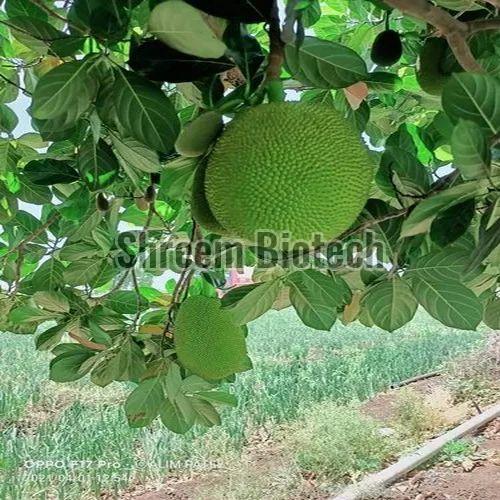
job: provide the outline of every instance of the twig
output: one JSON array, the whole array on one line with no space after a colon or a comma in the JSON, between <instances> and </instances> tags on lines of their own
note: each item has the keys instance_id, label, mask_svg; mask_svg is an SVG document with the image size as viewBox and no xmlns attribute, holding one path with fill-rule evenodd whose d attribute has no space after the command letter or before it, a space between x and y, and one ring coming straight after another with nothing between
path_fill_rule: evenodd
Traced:
<instances>
[{"instance_id":1,"label":"twig","mask_svg":"<svg viewBox=\"0 0 500 500\"><path fill-rule=\"evenodd\" d=\"M26 244L30 243L46 230L50 225L56 221L59 216L59 213L56 213L51 217L41 226L15 247L11 249L3 256L4 258L12 253L16 252L21 249L22 250Z\"/></svg>"},{"instance_id":2,"label":"twig","mask_svg":"<svg viewBox=\"0 0 500 500\"><path fill-rule=\"evenodd\" d=\"M466 39L469 33L469 28L467 24L456 19L446 11L433 5L426 0L382 0L388 5L399 10L404 13L428 23L437 28L439 34L445 37L457 60L464 70L472 72L480 73L484 71L473 55Z\"/></svg>"},{"instance_id":3,"label":"twig","mask_svg":"<svg viewBox=\"0 0 500 500\"><path fill-rule=\"evenodd\" d=\"M173 314L176 306L182 302L189 286L194 273L193 265L197 257L193 257L193 246L199 234L199 228L197 223L193 219L193 227L189 243L186 252L186 260L185 262L179 278L174 289L171 303L169 306L167 314L167 321L164 328L162 343L162 351L164 348L164 344L174 322L173 319Z\"/></svg>"},{"instance_id":4,"label":"twig","mask_svg":"<svg viewBox=\"0 0 500 500\"><path fill-rule=\"evenodd\" d=\"M32 96L32 93L15 82L11 80L7 77L0 73L0 78L1 78L8 83L13 86L17 88L27 96L30 97Z\"/></svg>"}]
</instances>

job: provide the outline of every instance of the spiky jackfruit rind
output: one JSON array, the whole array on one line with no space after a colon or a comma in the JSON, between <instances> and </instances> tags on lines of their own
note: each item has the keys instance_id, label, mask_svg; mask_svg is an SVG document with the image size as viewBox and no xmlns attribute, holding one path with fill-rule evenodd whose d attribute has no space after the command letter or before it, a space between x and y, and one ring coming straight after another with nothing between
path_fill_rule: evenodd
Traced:
<instances>
[{"instance_id":1,"label":"spiky jackfruit rind","mask_svg":"<svg viewBox=\"0 0 500 500\"><path fill-rule=\"evenodd\" d=\"M206 161L202 161L197 167L193 180L191 203L191 212L195 221L205 229L219 235L225 235L227 232L216 219L209 206L205 193L205 185Z\"/></svg>"},{"instance_id":2,"label":"spiky jackfruit rind","mask_svg":"<svg viewBox=\"0 0 500 500\"><path fill-rule=\"evenodd\" d=\"M205 190L208 203L216 220L233 235L251 242L256 242L256 233L271 230L278 238L282 236L290 242L304 242L311 246L317 241L316 234L324 241L329 241L350 227L355 221L367 199L373 176L372 162L359 136L338 111L331 107L318 104L285 102L259 105L242 112L228 126L216 144L210 156L205 177Z\"/></svg>"},{"instance_id":3,"label":"spiky jackfruit rind","mask_svg":"<svg viewBox=\"0 0 500 500\"><path fill-rule=\"evenodd\" d=\"M221 308L221 303L219 299L202 296L195 296L187 299L181 305L175 319L174 342L176 353L181 364L193 373L207 380L215 381L246 370L251 367L247 353L244 330L233 322L230 312Z\"/></svg>"},{"instance_id":4,"label":"spiky jackfruit rind","mask_svg":"<svg viewBox=\"0 0 500 500\"><path fill-rule=\"evenodd\" d=\"M219 58L223 56L226 50L225 44L220 40L227 24L226 20L210 16L181 0L170 0L159 4L150 13L149 24L149 31L157 38L170 47L183 53L205 58Z\"/></svg>"},{"instance_id":5,"label":"spiky jackfruit rind","mask_svg":"<svg viewBox=\"0 0 500 500\"><path fill-rule=\"evenodd\" d=\"M427 39L420 52L419 58L418 69L416 74L417 80L421 88L427 93L433 95L440 96L443 88L448 81L451 75L443 72L442 63L447 54L448 44L445 39L432 37Z\"/></svg>"},{"instance_id":6,"label":"spiky jackfruit rind","mask_svg":"<svg viewBox=\"0 0 500 500\"><path fill-rule=\"evenodd\" d=\"M373 43L371 51L371 60L376 64L380 66L390 66L398 62L402 55L403 49L400 34L393 30L385 30L377 35Z\"/></svg>"}]
</instances>

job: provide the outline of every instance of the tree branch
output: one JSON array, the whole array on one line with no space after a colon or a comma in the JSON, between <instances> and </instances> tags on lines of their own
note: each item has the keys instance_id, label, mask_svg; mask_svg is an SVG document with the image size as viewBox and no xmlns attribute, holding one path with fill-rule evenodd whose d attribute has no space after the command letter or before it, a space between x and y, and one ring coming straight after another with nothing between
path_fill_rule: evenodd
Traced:
<instances>
[{"instance_id":1,"label":"tree branch","mask_svg":"<svg viewBox=\"0 0 500 500\"><path fill-rule=\"evenodd\" d=\"M466 38L469 34L469 28L467 24L456 19L444 10L431 4L426 0L384 0L384 3L408 15L424 21L433 26L437 29L440 35L444 36L447 40L449 45L457 60L464 70L472 72L481 73L485 71L483 69L474 57L467 42Z\"/></svg>"},{"instance_id":2,"label":"tree branch","mask_svg":"<svg viewBox=\"0 0 500 500\"><path fill-rule=\"evenodd\" d=\"M484 19L471 21L467 22L469 34L473 34L481 31L490 30L500 30L500 18L495 18L491 19Z\"/></svg>"}]
</instances>

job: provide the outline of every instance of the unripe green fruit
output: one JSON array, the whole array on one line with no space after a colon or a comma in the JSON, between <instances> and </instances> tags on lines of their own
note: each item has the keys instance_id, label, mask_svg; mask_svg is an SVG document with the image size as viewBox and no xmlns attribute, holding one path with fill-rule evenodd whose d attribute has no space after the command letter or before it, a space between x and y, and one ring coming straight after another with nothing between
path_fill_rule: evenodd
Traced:
<instances>
[{"instance_id":1,"label":"unripe green fruit","mask_svg":"<svg viewBox=\"0 0 500 500\"><path fill-rule=\"evenodd\" d=\"M403 49L400 34L393 30L385 30L376 37L373 44L371 52L371 58L374 63L380 66L390 66L398 62L402 55Z\"/></svg>"},{"instance_id":2,"label":"unripe green fruit","mask_svg":"<svg viewBox=\"0 0 500 500\"><path fill-rule=\"evenodd\" d=\"M221 308L221 303L219 299L202 296L195 296L189 298L182 303L176 317L174 332L174 343L177 356L182 365L193 373L207 380L213 381L222 379L234 374L251 368L251 363L247 355L244 329L233 322L230 312Z\"/></svg>"},{"instance_id":3,"label":"unripe green fruit","mask_svg":"<svg viewBox=\"0 0 500 500\"><path fill-rule=\"evenodd\" d=\"M222 116L218 112L210 111L200 115L183 129L178 138L175 144L176 151L180 154L187 157L195 157L200 156L206 152L219 134L223 126Z\"/></svg>"},{"instance_id":4,"label":"unripe green fruit","mask_svg":"<svg viewBox=\"0 0 500 500\"><path fill-rule=\"evenodd\" d=\"M149 31L168 46L181 52L204 58L219 58L223 56L226 50L225 44L220 40L227 25L226 20L209 16L181 0L168 0L157 5L151 13L149 21Z\"/></svg>"}]
</instances>

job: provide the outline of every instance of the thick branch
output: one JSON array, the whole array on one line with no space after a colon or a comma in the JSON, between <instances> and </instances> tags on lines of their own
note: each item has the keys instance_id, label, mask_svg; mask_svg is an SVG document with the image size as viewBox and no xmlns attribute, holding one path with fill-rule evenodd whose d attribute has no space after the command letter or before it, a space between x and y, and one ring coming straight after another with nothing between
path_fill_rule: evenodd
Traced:
<instances>
[{"instance_id":1,"label":"thick branch","mask_svg":"<svg viewBox=\"0 0 500 500\"><path fill-rule=\"evenodd\" d=\"M437 28L440 34L446 38L457 60L464 70L472 72L483 72L483 69L475 59L467 43L466 38L469 33L469 28L467 24L456 19L444 10L431 4L426 0L383 0L386 4L408 15L426 22Z\"/></svg>"}]
</instances>

